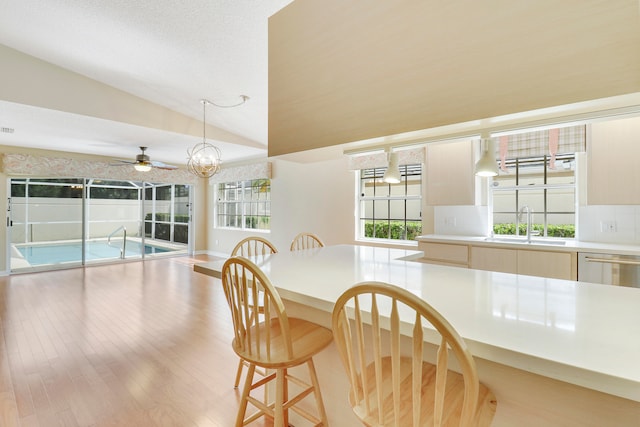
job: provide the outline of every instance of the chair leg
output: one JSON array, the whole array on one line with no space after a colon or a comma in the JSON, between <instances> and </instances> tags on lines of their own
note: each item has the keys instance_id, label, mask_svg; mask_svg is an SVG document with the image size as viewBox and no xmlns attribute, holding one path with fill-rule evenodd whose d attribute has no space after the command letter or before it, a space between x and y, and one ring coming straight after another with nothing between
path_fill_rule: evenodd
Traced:
<instances>
[{"instance_id":1,"label":"chair leg","mask_svg":"<svg viewBox=\"0 0 640 427\"><path fill-rule=\"evenodd\" d=\"M283 404L285 400L286 374L286 369L276 369L276 390L274 412L274 426L284 426L289 424L285 424L284 417Z\"/></svg>"},{"instance_id":2,"label":"chair leg","mask_svg":"<svg viewBox=\"0 0 640 427\"><path fill-rule=\"evenodd\" d=\"M238 364L237 371L235 379L234 388L238 388L240 381L243 369L244 363L242 359L240 359Z\"/></svg>"},{"instance_id":3,"label":"chair leg","mask_svg":"<svg viewBox=\"0 0 640 427\"><path fill-rule=\"evenodd\" d=\"M283 404L289 400L288 385L288 381L287 377L288 373L287 368L283 369L283 401L282 399ZM283 425L285 426L289 426L289 422L288 413L289 415L288 407L286 408L285 409L283 405Z\"/></svg>"},{"instance_id":4,"label":"chair leg","mask_svg":"<svg viewBox=\"0 0 640 427\"><path fill-rule=\"evenodd\" d=\"M236 376L234 385L234 389L238 388L241 378L242 373L244 366L248 364L241 359L240 359L238 364ZM264 402L267 406L269 402L269 387L264 387ZM268 376L269 374L266 369L262 370L255 369L257 373L263 376Z\"/></svg>"},{"instance_id":5,"label":"chair leg","mask_svg":"<svg viewBox=\"0 0 640 427\"><path fill-rule=\"evenodd\" d=\"M314 388L314 393L316 401L316 404L323 426L328 426L328 421L325 409L323 402L319 384L313 361L313 359L309 359L307 363L310 377L312 384Z\"/></svg>"},{"instance_id":6,"label":"chair leg","mask_svg":"<svg viewBox=\"0 0 640 427\"><path fill-rule=\"evenodd\" d=\"M242 395L240 405L236 419L235 427L242 427L244 424L244 418L247 408L248 402L248 398L251 388L255 369L255 365L249 364L248 370Z\"/></svg>"}]
</instances>

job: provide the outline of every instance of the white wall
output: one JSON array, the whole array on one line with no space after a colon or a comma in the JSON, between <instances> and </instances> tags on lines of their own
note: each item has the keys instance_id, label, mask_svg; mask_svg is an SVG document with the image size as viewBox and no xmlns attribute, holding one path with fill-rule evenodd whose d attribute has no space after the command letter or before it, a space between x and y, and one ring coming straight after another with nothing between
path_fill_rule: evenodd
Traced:
<instances>
[{"instance_id":1,"label":"white wall","mask_svg":"<svg viewBox=\"0 0 640 427\"><path fill-rule=\"evenodd\" d=\"M297 163L285 161L279 161L274 164L272 187L272 240L279 246L288 248L293 237L300 232L306 231L316 233L327 244L353 243L355 239L355 172L349 171L346 156L337 159L313 163Z\"/></svg>"}]
</instances>

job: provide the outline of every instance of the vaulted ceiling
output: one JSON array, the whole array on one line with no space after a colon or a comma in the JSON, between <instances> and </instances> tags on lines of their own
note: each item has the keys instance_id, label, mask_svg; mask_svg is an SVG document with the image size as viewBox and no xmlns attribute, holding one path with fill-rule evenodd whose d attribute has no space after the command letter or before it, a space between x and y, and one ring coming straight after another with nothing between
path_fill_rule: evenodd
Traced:
<instances>
[{"instance_id":1,"label":"vaulted ceiling","mask_svg":"<svg viewBox=\"0 0 640 427\"><path fill-rule=\"evenodd\" d=\"M0 132L0 144L86 153L121 158L132 158L139 152L138 145L148 146L151 159L178 164L185 164L187 149L202 139L203 98L224 106L238 103L241 94L249 96L249 101L237 108L207 107L207 138L220 147L226 162L240 158L265 156L267 147L267 19L292 0L193 0L178 3L168 0L62 0L52 1L30 0L0 0L0 126L14 133Z\"/></svg>"}]
</instances>

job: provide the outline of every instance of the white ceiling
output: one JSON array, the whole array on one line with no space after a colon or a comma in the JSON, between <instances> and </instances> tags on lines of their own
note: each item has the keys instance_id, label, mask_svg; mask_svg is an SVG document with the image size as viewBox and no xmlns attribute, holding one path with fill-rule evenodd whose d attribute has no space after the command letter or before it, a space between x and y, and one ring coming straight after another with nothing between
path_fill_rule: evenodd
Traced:
<instances>
[{"instance_id":1,"label":"white ceiling","mask_svg":"<svg viewBox=\"0 0 640 427\"><path fill-rule=\"evenodd\" d=\"M172 110L200 120L203 112L200 100L204 98L220 104L235 104L243 94L251 99L240 107L227 109L207 107L207 123L254 142L253 146L216 141L223 153L224 162L266 155L268 111L268 57L267 46L268 18L293 0L191 0L184 2L169 0L0 0L0 44L119 89ZM148 153L152 159L175 164L185 164L186 149L198 142L198 138L104 120L5 102L0 93L0 127L20 129L12 134L0 134L0 145L12 145L129 158L137 154L139 145L149 146Z\"/></svg>"}]
</instances>

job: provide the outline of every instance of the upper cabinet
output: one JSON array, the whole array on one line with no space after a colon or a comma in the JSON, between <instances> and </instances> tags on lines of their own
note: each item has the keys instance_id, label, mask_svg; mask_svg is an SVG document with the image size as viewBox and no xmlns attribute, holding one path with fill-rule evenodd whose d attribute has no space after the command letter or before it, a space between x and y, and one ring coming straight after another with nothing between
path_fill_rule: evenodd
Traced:
<instances>
[{"instance_id":1,"label":"upper cabinet","mask_svg":"<svg viewBox=\"0 0 640 427\"><path fill-rule=\"evenodd\" d=\"M635 205L640 204L640 175L640 170L638 160L640 156L640 117L591 123L591 137L588 141L587 154L587 205Z\"/></svg>"},{"instance_id":2,"label":"upper cabinet","mask_svg":"<svg viewBox=\"0 0 640 427\"><path fill-rule=\"evenodd\" d=\"M426 152L426 197L427 205L434 206L475 205L475 186L473 141L466 141L428 144Z\"/></svg>"}]
</instances>

